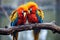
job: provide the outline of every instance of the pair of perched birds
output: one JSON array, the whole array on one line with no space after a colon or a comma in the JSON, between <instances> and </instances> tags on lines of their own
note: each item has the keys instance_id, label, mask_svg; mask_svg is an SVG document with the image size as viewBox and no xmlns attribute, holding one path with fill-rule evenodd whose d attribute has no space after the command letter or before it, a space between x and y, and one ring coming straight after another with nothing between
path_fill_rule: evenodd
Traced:
<instances>
[{"instance_id":1,"label":"pair of perched birds","mask_svg":"<svg viewBox=\"0 0 60 40\"><path fill-rule=\"evenodd\" d=\"M27 19L29 23L42 23L44 18L44 14L42 10L40 9L39 9L38 5L34 2L28 2L28 3L21 5L16 9L14 10L10 16L11 26L15 26L22 25L26 23L26 21ZM34 36L34 40L38 40L40 30L39 29L35 29L33 30ZM14 34L14 36L15 38L16 34L18 34L16 31Z\"/></svg>"}]
</instances>

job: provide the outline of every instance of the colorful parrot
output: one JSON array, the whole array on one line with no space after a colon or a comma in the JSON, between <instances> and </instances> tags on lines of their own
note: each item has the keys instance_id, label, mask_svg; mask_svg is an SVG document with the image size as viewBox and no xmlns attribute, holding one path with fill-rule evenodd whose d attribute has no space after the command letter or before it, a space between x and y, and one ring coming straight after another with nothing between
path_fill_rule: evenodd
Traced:
<instances>
[{"instance_id":1,"label":"colorful parrot","mask_svg":"<svg viewBox=\"0 0 60 40\"><path fill-rule=\"evenodd\" d=\"M23 5L20 6L16 9L14 10L10 16L11 25L12 27L25 24L26 22L26 15L28 8L27 10L27 6ZM13 34L13 38L16 38L16 40L17 40L18 34L18 32L14 32ZM15 39L13 39L13 40L14 40Z\"/></svg>"},{"instance_id":2,"label":"colorful parrot","mask_svg":"<svg viewBox=\"0 0 60 40\"><path fill-rule=\"evenodd\" d=\"M42 10L38 8L38 5L34 2L29 2L26 4L28 8L27 19L28 17L28 22L31 23L42 23L44 18L44 14ZM34 38L34 40L38 40L39 38L39 34L40 30L36 28L36 29L33 30Z\"/></svg>"}]
</instances>

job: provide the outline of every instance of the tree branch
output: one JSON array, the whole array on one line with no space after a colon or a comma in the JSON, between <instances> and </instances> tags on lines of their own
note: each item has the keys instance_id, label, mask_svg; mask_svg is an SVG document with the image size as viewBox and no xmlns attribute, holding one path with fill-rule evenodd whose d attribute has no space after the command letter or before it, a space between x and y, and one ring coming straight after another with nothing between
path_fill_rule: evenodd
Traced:
<instances>
[{"instance_id":1,"label":"tree branch","mask_svg":"<svg viewBox=\"0 0 60 40\"><path fill-rule=\"evenodd\" d=\"M16 31L17 32L19 32L29 30L33 30L37 28L38 29L45 29L53 31L55 33L60 33L60 27L54 24L50 23L36 23L34 24L28 24L17 26L16 26L12 28L0 28L0 35L7 35L11 34Z\"/></svg>"}]
</instances>

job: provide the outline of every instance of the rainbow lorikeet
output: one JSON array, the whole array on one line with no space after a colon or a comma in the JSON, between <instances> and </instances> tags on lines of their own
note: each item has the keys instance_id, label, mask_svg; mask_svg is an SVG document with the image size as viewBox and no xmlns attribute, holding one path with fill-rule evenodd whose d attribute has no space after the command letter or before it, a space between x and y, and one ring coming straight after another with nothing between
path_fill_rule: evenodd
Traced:
<instances>
[{"instance_id":1,"label":"rainbow lorikeet","mask_svg":"<svg viewBox=\"0 0 60 40\"><path fill-rule=\"evenodd\" d=\"M28 8L27 19L28 17L28 22L31 23L42 23L43 22L44 14L42 10L38 8L38 5L34 2L29 2L26 4ZM36 28L36 29L33 30L34 38L34 40L38 40L39 36L39 34L40 30Z\"/></svg>"}]
</instances>

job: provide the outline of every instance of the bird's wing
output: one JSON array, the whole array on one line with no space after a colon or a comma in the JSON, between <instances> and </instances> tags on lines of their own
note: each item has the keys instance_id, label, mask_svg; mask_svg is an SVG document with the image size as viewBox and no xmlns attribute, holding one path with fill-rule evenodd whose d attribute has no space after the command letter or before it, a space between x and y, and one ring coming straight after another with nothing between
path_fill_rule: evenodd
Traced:
<instances>
[{"instance_id":1,"label":"bird's wing","mask_svg":"<svg viewBox=\"0 0 60 40\"><path fill-rule=\"evenodd\" d=\"M18 18L18 13L15 11L14 10L10 16L11 26L15 26L16 22L17 24Z\"/></svg>"},{"instance_id":2,"label":"bird's wing","mask_svg":"<svg viewBox=\"0 0 60 40\"><path fill-rule=\"evenodd\" d=\"M42 11L43 10L37 10L36 15L38 19L38 22L41 23L43 22L44 14Z\"/></svg>"},{"instance_id":3,"label":"bird's wing","mask_svg":"<svg viewBox=\"0 0 60 40\"><path fill-rule=\"evenodd\" d=\"M38 11L37 11L39 16L43 19L42 20L44 19L44 14L42 10L38 9Z\"/></svg>"},{"instance_id":4,"label":"bird's wing","mask_svg":"<svg viewBox=\"0 0 60 40\"><path fill-rule=\"evenodd\" d=\"M13 22L18 16L16 11L15 10L11 13L10 17L10 21Z\"/></svg>"}]
</instances>

